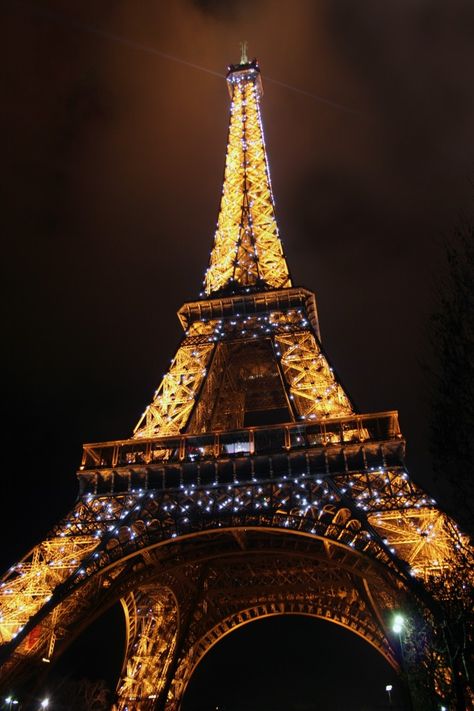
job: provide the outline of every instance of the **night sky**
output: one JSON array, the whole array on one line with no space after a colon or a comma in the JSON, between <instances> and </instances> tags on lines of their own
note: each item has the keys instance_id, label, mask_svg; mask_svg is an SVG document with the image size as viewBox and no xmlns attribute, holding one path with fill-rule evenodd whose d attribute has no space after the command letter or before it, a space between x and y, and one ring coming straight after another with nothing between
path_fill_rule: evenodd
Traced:
<instances>
[{"instance_id":1,"label":"night sky","mask_svg":"<svg viewBox=\"0 0 474 711\"><path fill-rule=\"evenodd\" d=\"M82 443L128 437L157 387L181 336L176 309L199 293L214 233L222 185L229 103L224 77L227 65L240 59L239 40L248 40L250 56L259 58L265 92L262 111L279 227L294 283L316 291L323 343L333 366L361 412L399 409L412 477L437 495L431 475L427 433L428 407L423 365L431 360L426 328L443 272L443 241L461 218L473 215L474 6L470 0L370 0L220 1L84 0L25 2L6 0L0 4L3 55L1 209L3 240L3 410L7 425L2 450L2 569L14 563L73 505ZM246 643L270 649L272 635L289 635L291 631L255 624L228 638L209 668L214 673L221 658L241 664ZM325 632L321 623L316 632L331 645L336 631ZM348 635L337 630L358 660L362 658ZM313 620L305 620L308 637L316 634ZM297 671L289 656L288 678ZM316 709L303 701L293 709ZM254 641L238 642L245 631ZM336 673L319 675L333 683ZM301 619L291 629L302 634ZM374 695L372 709L384 702Z\"/></svg>"}]
</instances>

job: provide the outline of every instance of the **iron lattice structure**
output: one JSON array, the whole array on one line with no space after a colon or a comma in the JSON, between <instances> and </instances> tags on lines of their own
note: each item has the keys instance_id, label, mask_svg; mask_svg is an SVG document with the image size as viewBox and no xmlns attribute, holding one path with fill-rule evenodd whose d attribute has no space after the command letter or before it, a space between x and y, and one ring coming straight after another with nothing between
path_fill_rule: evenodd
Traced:
<instances>
[{"instance_id":1,"label":"iron lattice structure","mask_svg":"<svg viewBox=\"0 0 474 711\"><path fill-rule=\"evenodd\" d=\"M3 685L38 670L44 660L55 660L82 629L119 599L126 619L126 648L115 708L178 710L191 674L208 650L228 632L259 617L281 614L305 614L336 622L364 638L397 668L397 649L388 629L389 617L413 592L416 579L436 575L450 566L455 527L408 475L404 461L405 446L395 412L358 414L330 365L321 345L314 293L292 285L277 229L259 108L262 85L256 61L231 66L227 78L232 100L223 195L215 240L200 300L184 304L178 314L185 334L168 371L129 440L85 445L79 477L80 490L76 505L54 530L3 577L0 589L0 632Z\"/></svg>"}]
</instances>

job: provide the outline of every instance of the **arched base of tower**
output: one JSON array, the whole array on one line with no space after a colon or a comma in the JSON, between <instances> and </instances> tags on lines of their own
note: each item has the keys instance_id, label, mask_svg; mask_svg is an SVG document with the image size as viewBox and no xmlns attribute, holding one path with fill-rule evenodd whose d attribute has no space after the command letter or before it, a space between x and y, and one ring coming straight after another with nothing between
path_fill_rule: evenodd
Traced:
<instances>
[{"instance_id":1,"label":"arched base of tower","mask_svg":"<svg viewBox=\"0 0 474 711\"><path fill-rule=\"evenodd\" d=\"M147 551L148 564L141 567L138 587L137 578L129 580L130 590L122 599L127 618L128 642L122 677L118 686L116 708L120 711L163 709L170 711L179 709L192 674L207 652L224 637L240 627L256 620L279 615L306 615L335 623L357 635L375 648L394 668L398 667L395 651L391 647L388 630L390 612L401 605L406 593L402 585L381 566L345 546L291 532L243 529L219 530Z\"/></svg>"}]
</instances>

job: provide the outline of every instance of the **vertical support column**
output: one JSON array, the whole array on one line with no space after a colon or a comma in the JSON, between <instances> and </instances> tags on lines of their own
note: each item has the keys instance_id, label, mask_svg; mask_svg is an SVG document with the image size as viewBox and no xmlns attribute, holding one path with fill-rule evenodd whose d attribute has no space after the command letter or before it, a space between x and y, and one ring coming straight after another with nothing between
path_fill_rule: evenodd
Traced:
<instances>
[{"instance_id":1,"label":"vertical support column","mask_svg":"<svg viewBox=\"0 0 474 711\"><path fill-rule=\"evenodd\" d=\"M43 661L47 660L47 662L50 662L53 655L55 645L57 637L56 627L58 619L59 608L58 606L54 608L51 618L51 629L49 641L46 655Z\"/></svg>"},{"instance_id":2,"label":"vertical support column","mask_svg":"<svg viewBox=\"0 0 474 711\"><path fill-rule=\"evenodd\" d=\"M122 674L117 689L117 702L115 707L116 711L152 711L166 686L169 673L169 666L173 658L176 644L178 621L178 612L175 598L169 589L160 588L141 591L133 596L129 596L122 603L126 612L128 633L127 657L124 662Z\"/></svg>"},{"instance_id":3,"label":"vertical support column","mask_svg":"<svg viewBox=\"0 0 474 711\"><path fill-rule=\"evenodd\" d=\"M179 628L172 658L168 667L166 680L153 711L179 711L181 704L184 687L180 678L177 678L178 669L186 656L189 645L192 641L192 628L194 621L206 615L207 609L207 602L205 598L205 592L207 588L207 566L188 568L186 579L182 579L179 608Z\"/></svg>"}]
</instances>

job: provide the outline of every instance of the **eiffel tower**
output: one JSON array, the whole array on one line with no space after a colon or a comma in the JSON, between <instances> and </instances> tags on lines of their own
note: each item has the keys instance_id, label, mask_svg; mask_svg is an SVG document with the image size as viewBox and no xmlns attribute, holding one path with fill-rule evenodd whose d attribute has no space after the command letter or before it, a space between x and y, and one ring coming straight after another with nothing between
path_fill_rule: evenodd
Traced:
<instances>
[{"instance_id":1,"label":"eiffel tower","mask_svg":"<svg viewBox=\"0 0 474 711\"><path fill-rule=\"evenodd\" d=\"M124 661L116 692L116 709L177 711L194 670L211 647L235 628L266 616L289 614L307 615L338 623L373 646L395 668L399 667L400 651L390 631L390 619L414 593L416 582L447 568L453 548L446 530L447 519L432 499L410 480L404 461L405 444L395 411L360 414L328 361L321 343L315 295L304 288L293 286L278 232L260 112L262 85L258 63L243 56L240 63L229 67L227 77L231 106L223 191L213 247L200 298L184 304L177 314L185 332L171 365L129 439L84 445L77 502L71 512L2 579L0 590L1 683L4 687L42 673L46 662L54 662L83 629L117 601L123 606L126 634Z\"/></svg>"}]
</instances>

